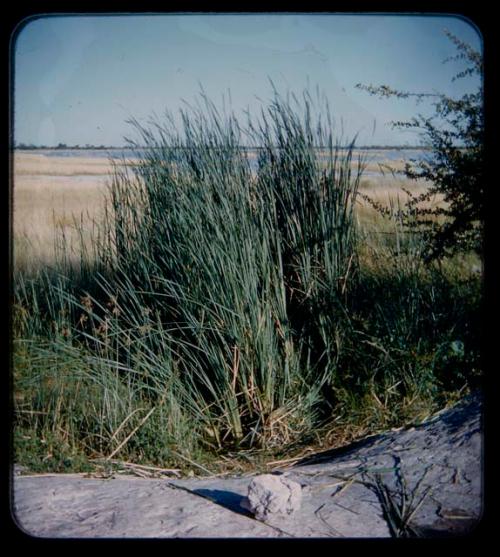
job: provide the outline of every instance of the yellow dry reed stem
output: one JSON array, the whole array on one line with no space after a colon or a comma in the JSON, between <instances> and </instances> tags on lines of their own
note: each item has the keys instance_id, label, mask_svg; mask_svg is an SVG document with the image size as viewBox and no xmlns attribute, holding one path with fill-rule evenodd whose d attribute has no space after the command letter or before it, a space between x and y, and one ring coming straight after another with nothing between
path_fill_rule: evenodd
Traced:
<instances>
[{"instance_id":1,"label":"yellow dry reed stem","mask_svg":"<svg viewBox=\"0 0 500 557\"><path fill-rule=\"evenodd\" d=\"M111 459L125 446L135 433L139 430L156 408L154 406L133 430L118 446L111 454L106 457L107 461Z\"/></svg>"}]
</instances>

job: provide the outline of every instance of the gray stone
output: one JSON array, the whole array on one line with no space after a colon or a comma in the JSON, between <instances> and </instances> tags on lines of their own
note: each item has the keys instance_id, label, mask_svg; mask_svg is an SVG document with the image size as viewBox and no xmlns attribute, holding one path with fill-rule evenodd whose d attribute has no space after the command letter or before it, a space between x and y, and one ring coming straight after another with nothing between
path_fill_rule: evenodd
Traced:
<instances>
[{"instance_id":1,"label":"gray stone","mask_svg":"<svg viewBox=\"0 0 500 557\"><path fill-rule=\"evenodd\" d=\"M483 513L483 457L482 397L474 395L418 424L374 435L345 447L314 455L294 464L271 469L264 485L255 474L224 477L203 477L175 479L145 479L118 475L109 479L88 478L81 474L12 475L12 514L20 529L32 536L86 538L230 538L265 538L388 537L393 535L379 488L382 483L396 505L403 506L406 491L406 510L413 494L411 525L413 532L425 537L462 535L475 528ZM292 485L301 485L301 491L293 490ZM277 484L282 495L275 497Z\"/></svg>"},{"instance_id":2,"label":"gray stone","mask_svg":"<svg viewBox=\"0 0 500 557\"><path fill-rule=\"evenodd\" d=\"M300 484L289 479L283 476L268 474L264 474L253 478L249 485L247 498L243 503L243 507L253 513L258 520L266 520L271 514L290 514L299 509L301 504L302 496L302 489Z\"/></svg>"}]
</instances>

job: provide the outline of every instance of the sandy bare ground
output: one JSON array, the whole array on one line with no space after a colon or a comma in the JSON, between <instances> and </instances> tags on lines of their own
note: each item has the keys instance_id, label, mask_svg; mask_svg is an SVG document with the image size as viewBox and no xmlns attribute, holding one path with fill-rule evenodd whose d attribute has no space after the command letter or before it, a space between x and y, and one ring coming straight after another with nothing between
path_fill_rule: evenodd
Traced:
<instances>
[{"instance_id":1,"label":"sandy bare ground","mask_svg":"<svg viewBox=\"0 0 500 557\"><path fill-rule=\"evenodd\" d=\"M32 176L39 176L44 175L48 176L107 175L111 173L113 169L113 165L110 160L104 157L68 157L48 156L44 154L39 154L16 152L14 155L14 176L21 176L27 175Z\"/></svg>"},{"instance_id":2,"label":"sandy bare ground","mask_svg":"<svg viewBox=\"0 0 500 557\"><path fill-rule=\"evenodd\" d=\"M57 538L289 538L388 537L394 534L395 515L387 512L387 501L391 500L401 512L404 501L411 534L423 537L454 536L470 533L480 522L483 510L482 413L482 396L475 394L420 424L369 437L346 447L311 456L300 461L274 469L273 473L283 474L302 485L302 507L292 515L276 515L263 522L256 520L242 506L252 474L228 477L206 477L182 479L167 475L160 479L143 479L119 475L105 479L76 474L68 475L15 476L12 480L12 513L18 527L29 536Z\"/></svg>"}]
</instances>

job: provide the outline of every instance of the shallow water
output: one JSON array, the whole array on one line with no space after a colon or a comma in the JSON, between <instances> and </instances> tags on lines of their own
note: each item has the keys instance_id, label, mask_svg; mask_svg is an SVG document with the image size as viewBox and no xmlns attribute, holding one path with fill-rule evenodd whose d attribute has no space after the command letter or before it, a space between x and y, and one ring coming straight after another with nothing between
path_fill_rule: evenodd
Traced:
<instances>
[{"instance_id":1,"label":"shallow water","mask_svg":"<svg viewBox=\"0 0 500 557\"><path fill-rule=\"evenodd\" d=\"M16 151L29 154L38 154L53 157L71 157L110 158L116 159L129 158L134 159L142 154L145 150L134 150L127 148L113 148L111 149L41 149ZM393 161L403 159L409 160L413 158L420 159L430 152L423 149L405 148L400 149L356 149L354 154L361 154L365 156L367 160L371 162ZM255 159L256 151L248 151L251 159Z\"/></svg>"},{"instance_id":2,"label":"shallow water","mask_svg":"<svg viewBox=\"0 0 500 557\"><path fill-rule=\"evenodd\" d=\"M355 150L352 157L354 174L356 170L356 164L359 156L368 166L363 170L363 178L379 178L384 175L390 178L391 172L389 168L378 168L378 164L391 166L393 164L400 169L403 161L420 160L429 156L430 152L425 149L361 149ZM16 151L16 153L30 155L40 155L53 159L70 159L83 160L108 161L112 159L116 161L126 159L133 164L145 151L122 148L114 149L45 149ZM248 150L247 154L251 172L255 174L258 167L257 150ZM75 174L69 173L76 183L87 175L86 170L78 169ZM318 150L318 161L328 161L328 154L323 150ZM89 174L99 180L103 180L106 175L97 172L91 171L89 166ZM54 176L60 173L54 167ZM61 174L68 175L66 171ZM52 175L51 171L47 172Z\"/></svg>"},{"instance_id":3,"label":"shallow water","mask_svg":"<svg viewBox=\"0 0 500 557\"><path fill-rule=\"evenodd\" d=\"M17 151L23 153L44 155L50 157L59 157L100 158L109 159L107 158L120 159L124 157L129 158L137 158L137 152L129 149L116 148L118 149L45 149L27 150Z\"/></svg>"}]
</instances>

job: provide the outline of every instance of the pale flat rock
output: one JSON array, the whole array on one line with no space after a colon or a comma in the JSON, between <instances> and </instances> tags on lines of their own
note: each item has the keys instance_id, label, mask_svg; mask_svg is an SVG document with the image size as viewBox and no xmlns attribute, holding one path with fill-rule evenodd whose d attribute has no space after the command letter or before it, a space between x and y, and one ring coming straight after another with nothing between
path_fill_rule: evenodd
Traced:
<instances>
[{"instance_id":1,"label":"pale flat rock","mask_svg":"<svg viewBox=\"0 0 500 557\"><path fill-rule=\"evenodd\" d=\"M171 487L163 480L152 480L133 477L119 477L108 480L83 478L77 475L16 477L13 505L14 516L19 527L29 535L38 537L65 538L110 538L159 538L198 537L202 538L223 537L279 537L283 534L269 526L211 502L195 494Z\"/></svg>"},{"instance_id":2,"label":"pale flat rock","mask_svg":"<svg viewBox=\"0 0 500 557\"><path fill-rule=\"evenodd\" d=\"M419 425L372 436L343 448L312 456L290 467L273 470L270 482L284 486L289 480L301 486L300 504L276 503L281 512L264 512L266 522L258 521L248 509L250 484L255 487L257 474L222 478L146 479L119 476L109 480L85 478L81 475L12 476L13 490L12 509L15 522L27 534L40 537L115 538L129 537L186 538L258 538L281 537L317 538L334 537L388 537L392 534L383 506L379 486L383 484L396 502L400 500L401 493L414 494L414 505L420 503L411 520L412 531L423 536L455 535L470 532L481 519L483 506L482 417L482 398L475 394Z\"/></svg>"}]
</instances>

